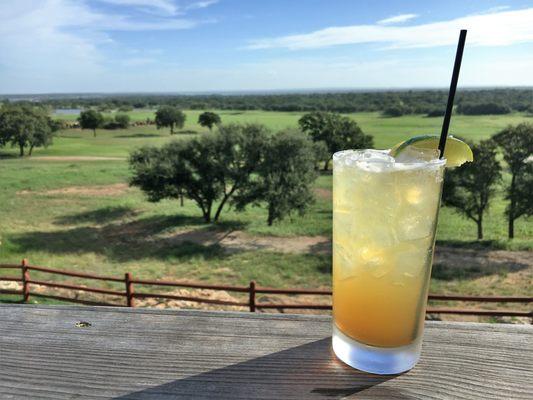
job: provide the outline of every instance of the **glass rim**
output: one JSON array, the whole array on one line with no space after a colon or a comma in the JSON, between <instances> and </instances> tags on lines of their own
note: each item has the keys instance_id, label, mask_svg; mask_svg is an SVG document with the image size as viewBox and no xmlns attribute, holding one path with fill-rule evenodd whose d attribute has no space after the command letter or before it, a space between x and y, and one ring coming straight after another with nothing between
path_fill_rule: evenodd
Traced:
<instances>
[{"instance_id":1,"label":"glass rim","mask_svg":"<svg viewBox=\"0 0 533 400\"><path fill-rule=\"evenodd\" d=\"M398 162L393 163L396 165L402 165L414 167L437 166L444 166L447 161L445 158L441 158L437 159L433 159L429 161ZM339 161L339 157L344 154L350 153L359 154L371 150L379 153L388 154L391 149L348 149L344 150L341 150L334 153L332 158L333 162ZM353 160L353 164L346 163L345 166L349 167L353 167L361 162L368 162L378 164L390 164L390 162L388 161L378 159L374 160L357 159Z\"/></svg>"}]
</instances>

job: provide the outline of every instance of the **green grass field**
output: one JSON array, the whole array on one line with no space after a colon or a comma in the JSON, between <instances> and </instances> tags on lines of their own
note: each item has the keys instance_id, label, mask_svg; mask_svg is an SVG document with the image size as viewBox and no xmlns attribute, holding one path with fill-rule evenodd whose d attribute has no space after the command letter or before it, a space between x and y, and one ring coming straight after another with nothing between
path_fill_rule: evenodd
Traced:
<instances>
[{"instance_id":1,"label":"green grass field","mask_svg":"<svg viewBox=\"0 0 533 400\"><path fill-rule=\"evenodd\" d=\"M0 159L0 241L0 262L19 262L24 256L34 264L119 276L128 270L138 277L164 279L186 279L233 284L244 284L253 279L266 286L328 287L330 283L330 257L322 254L289 254L260 249L226 253L218 245L206 246L191 243L176 245L175 238L186 230L238 230L252 236L331 236L331 201L327 196L327 190L331 189L331 175L322 175L315 184L323 193L305 216L286 220L271 227L266 226L266 210L252 207L241 213L226 210L218 227L205 226L195 205L187 199L183 208L177 201L147 202L140 191L124 186L107 186L127 183L129 174L126 160L85 161L81 160L40 159L39 156L92 156L127 157L131 150L143 145L160 145L171 140L181 140L205 131L195 123L199 112L187 111L187 122L183 130L190 133L170 136L167 130L158 130L152 126L113 131L98 130L94 139L91 131L72 130L62 131L49 149L35 149L33 158L15 158L16 150L4 149ZM438 243L456 246L515 250L533 248L533 225L530 220L521 219L516 222L516 240L506 240L506 224L503 214L505 206L501 193L491 206L485 225L485 241L478 243L475 239L475 224L461 217L453 210L445 208L441 211L438 232ZM351 115L367 133L374 135L377 147L385 148L415 134L432 132L437 134L442 119L411 116L384 119L375 113L359 113ZM496 272L490 288L467 274L432 280L432 290L441 292L525 294L528 290L528 281L503 285L508 271L504 268ZM459 116L453 117L452 130L456 135L476 140L488 137L507 125L527 120L526 115L514 114L505 116L471 117ZM300 113L222 111L223 122L256 122L265 124L274 130L296 126ZM151 111L132 112L132 120L141 120L153 115ZM94 185L103 186L92 192L70 191L64 188L81 187L87 189Z\"/></svg>"},{"instance_id":2,"label":"green grass field","mask_svg":"<svg viewBox=\"0 0 533 400\"><path fill-rule=\"evenodd\" d=\"M197 124L199 111L186 111L187 119L185 125L178 135L170 137L168 129L157 130L155 126L133 127L127 130L119 130L113 131L97 130L97 139L92 137L92 131L69 130L61 132L55 140L55 144L47 149L36 149L34 155L51 155L55 156L72 155L95 156L127 156L132 149L146 144L159 145L175 138L186 138L191 136L190 132L202 133L207 130ZM417 134L440 134L441 118L429 118L418 115L412 115L395 118L386 118L377 113L358 113L349 115L362 127L364 132L374 136L376 148L389 148L399 142ZM458 136L477 141L490 136L510 124L516 124L533 118L518 113L507 115L474 117L458 115L453 117L450 132ZM218 111L224 123L238 122L243 123L261 123L274 130L297 126L297 121L304 114L298 113L254 111ZM153 119L153 111L136 111L129 113L132 121L146 120L148 117ZM76 116L72 115L59 116L65 119L74 120Z\"/></svg>"}]
</instances>

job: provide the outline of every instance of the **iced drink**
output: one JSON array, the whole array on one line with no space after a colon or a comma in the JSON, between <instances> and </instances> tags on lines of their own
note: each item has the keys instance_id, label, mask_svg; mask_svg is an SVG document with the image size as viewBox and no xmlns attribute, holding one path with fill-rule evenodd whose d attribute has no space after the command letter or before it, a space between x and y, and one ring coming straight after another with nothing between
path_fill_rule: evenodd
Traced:
<instances>
[{"instance_id":1,"label":"iced drink","mask_svg":"<svg viewBox=\"0 0 533 400\"><path fill-rule=\"evenodd\" d=\"M419 358L425 313L445 161L431 153L403 154L401 159L395 159L385 151L373 150L349 150L334 154L333 191L333 348L339 358L353 367L374 373L387 374L398 373L412 368Z\"/></svg>"}]
</instances>

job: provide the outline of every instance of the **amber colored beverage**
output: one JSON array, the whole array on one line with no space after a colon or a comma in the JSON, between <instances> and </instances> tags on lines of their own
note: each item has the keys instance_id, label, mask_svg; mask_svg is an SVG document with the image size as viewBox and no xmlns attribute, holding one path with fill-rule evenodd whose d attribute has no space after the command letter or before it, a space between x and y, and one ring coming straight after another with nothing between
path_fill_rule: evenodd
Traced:
<instances>
[{"instance_id":1,"label":"amber colored beverage","mask_svg":"<svg viewBox=\"0 0 533 400\"><path fill-rule=\"evenodd\" d=\"M345 342L364 346L393 349L412 345L419 346L419 340L422 334L431 268L437 218L439 207L445 161L439 160L398 163L384 151L370 150L336 152L334 159L333 194L333 306L334 332L339 332Z\"/></svg>"}]
</instances>

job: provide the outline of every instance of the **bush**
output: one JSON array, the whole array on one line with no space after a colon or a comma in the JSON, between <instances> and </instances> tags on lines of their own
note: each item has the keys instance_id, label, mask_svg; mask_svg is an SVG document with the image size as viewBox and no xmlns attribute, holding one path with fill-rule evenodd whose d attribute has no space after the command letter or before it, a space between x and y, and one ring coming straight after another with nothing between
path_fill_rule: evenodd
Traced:
<instances>
[{"instance_id":1,"label":"bush","mask_svg":"<svg viewBox=\"0 0 533 400\"><path fill-rule=\"evenodd\" d=\"M400 105L395 105L387 107L383 112L382 115L388 117L399 117L405 114L405 108Z\"/></svg>"},{"instance_id":2,"label":"bush","mask_svg":"<svg viewBox=\"0 0 533 400\"><path fill-rule=\"evenodd\" d=\"M121 114L117 113L114 118L116 123L120 129L126 129L129 127L130 121L130 116L126 114Z\"/></svg>"},{"instance_id":3,"label":"bush","mask_svg":"<svg viewBox=\"0 0 533 400\"><path fill-rule=\"evenodd\" d=\"M430 111L428 111L426 116L429 117L443 117L445 114L445 110L443 109L434 109Z\"/></svg>"},{"instance_id":4,"label":"bush","mask_svg":"<svg viewBox=\"0 0 533 400\"><path fill-rule=\"evenodd\" d=\"M491 103L462 103L457 106L457 113L467 115L480 115L503 114L507 114L511 112L510 107L506 105L489 102Z\"/></svg>"}]
</instances>

